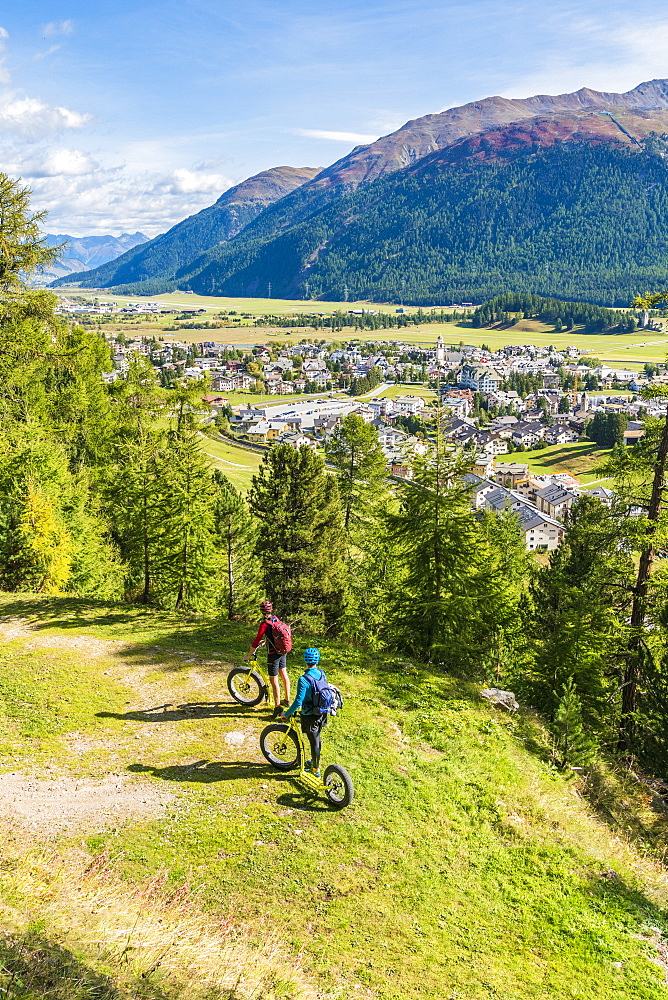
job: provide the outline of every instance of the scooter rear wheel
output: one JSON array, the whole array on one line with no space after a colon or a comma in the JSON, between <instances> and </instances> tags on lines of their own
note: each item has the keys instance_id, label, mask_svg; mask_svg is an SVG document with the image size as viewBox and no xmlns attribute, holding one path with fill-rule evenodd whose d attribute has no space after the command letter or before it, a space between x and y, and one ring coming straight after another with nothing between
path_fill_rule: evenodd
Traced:
<instances>
[{"instance_id":1,"label":"scooter rear wheel","mask_svg":"<svg viewBox=\"0 0 668 1000\"><path fill-rule=\"evenodd\" d=\"M342 809L348 806L353 801L354 793L354 786L349 774L344 768L338 765L329 765L324 772L323 780L325 787L325 792L329 801L335 809Z\"/></svg>"}]
</instances>

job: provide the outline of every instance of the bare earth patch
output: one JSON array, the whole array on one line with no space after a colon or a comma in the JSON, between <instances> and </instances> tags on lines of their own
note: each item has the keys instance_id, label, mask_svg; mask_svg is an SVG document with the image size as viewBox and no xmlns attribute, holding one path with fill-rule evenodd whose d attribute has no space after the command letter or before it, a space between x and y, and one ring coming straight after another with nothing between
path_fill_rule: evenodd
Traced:
<instances>
[{"instance_id":1,"label":"bare earth patch","mask_svg":"<svg viewBox=\"0 0 668 1000\"><path fill-rule=\"evenodd\" d=\"M111 775L101 780L65 777L51 778L34 778L19 771L0 775L0 810L6 818L12 819L41 833L48 831L58 834L73 827L111 825L125 820L141 818L152 818L161 814L174 799L174 795L160 787L121 775Z\"/></svg>"}]
</instances>

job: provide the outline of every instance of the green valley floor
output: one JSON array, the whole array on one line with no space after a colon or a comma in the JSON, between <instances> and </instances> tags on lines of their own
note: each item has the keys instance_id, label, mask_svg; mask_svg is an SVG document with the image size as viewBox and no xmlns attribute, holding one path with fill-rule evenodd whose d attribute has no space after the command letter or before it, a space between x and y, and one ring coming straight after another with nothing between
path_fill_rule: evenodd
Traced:
<instances>
[{"instance_id":1,"label":"green valley floor","mask_svg":"<svg viewBox=\"0 0 668 1000\"><path fill-rule=\"evenodd\" d=\"M372 655L330 641L322 645L324 668L346 696L345 710L325 730L324 763L336 760L349 768L357 795L349 809L334 813L323 798L311 798L292 775L273 772L259 752L258 737L269 712L239 707L227 695L226 674L247 647L252 627L92 601L4 594L0 600L0 816L0 984L11 997L166 998L449 1000L659 1000L668 996L667 868L658 860L668 832L668 820L638 793L622 789L594 802L585 797L583 779L553 771L543 728L530 712L502 715L480 698L480 688L390 656ZM295 681L300 651L316 637L300 636L291 661ZM638 830L648 841L633 847Z\"/></svg>"}]
</instances>

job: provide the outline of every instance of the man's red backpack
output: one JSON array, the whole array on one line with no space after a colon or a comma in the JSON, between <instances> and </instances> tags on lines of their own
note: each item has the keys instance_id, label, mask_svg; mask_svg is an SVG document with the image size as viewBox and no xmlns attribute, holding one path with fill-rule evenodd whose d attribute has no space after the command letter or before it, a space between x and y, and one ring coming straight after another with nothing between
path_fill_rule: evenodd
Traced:
<instances>
[{"instance_id":1,"label":"man's red backpack","mask_svg":"<svg viewBox=\"0 0 668 1000\"><path fill-rule=\"evenodd\" d=\"M272 633L272 644L277 653L281 655L286 654L292 651L292 631L289 625L281 621L277 617L272 617L271 623Z\"/></svg>"}]
</instances>

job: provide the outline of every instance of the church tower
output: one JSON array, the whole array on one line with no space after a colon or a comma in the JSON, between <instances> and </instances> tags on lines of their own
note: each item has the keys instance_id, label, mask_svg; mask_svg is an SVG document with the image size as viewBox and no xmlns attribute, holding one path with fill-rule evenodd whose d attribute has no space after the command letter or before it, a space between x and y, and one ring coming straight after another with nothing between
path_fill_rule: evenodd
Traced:
<instances>
[{"instance_id":1,"label":"church tower","mask_svg":"<svg viewBox=\"0 0 668 1000\"><path fill-rule=\"evenodd\" d=\"M436 349L436 363L441 366L445 361L445 346L443 337L440 333L437 340Z\"/></svg>"}]
</instances>

